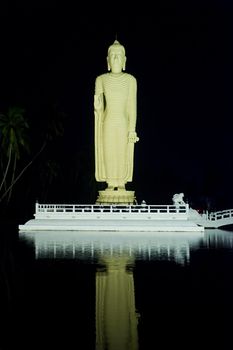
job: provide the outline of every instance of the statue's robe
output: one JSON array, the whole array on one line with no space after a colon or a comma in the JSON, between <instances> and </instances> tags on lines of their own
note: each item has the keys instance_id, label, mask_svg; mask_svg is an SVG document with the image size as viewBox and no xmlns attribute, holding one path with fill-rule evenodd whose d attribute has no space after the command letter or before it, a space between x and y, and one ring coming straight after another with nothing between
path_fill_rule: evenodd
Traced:
<instances>
[{"instance_id":1,"label":"statue's robe","mask_svg":"<svg viewBox=\"0 0 233 350\"><path fill-rule=\"evenodd\" d=\"M122 185L128 182L132 181L133 173L133 161L134 143L129 143L128 138L129 132L134 132L136 123L136 93L137 87L136 80L132 75L125 73L118 75L114 75L110 73L100 75L96 78L95 89L95 99L101 98L102 102L102 108L95 108L95 170L96 180L100 182L106 182L115 186Z\"/></svg>"}]
</instances>

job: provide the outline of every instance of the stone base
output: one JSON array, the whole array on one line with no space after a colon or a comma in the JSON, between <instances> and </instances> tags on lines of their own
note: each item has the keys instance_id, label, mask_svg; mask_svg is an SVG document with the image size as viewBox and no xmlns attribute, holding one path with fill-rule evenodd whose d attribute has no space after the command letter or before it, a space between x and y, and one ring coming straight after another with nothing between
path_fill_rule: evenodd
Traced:
<instances>
[{"instance_id":1,"label":"stone base","mask_svg":"<svg viewBox=\"0 0 233 350\"><path fill-rule=\"evenodd\" d=\"M128 191L124 189L119 189L117 190L109 190L99 191L99 195L96 202L98 204L134 204L135 202L135 191Z\"/></svg>"}]
</instances>

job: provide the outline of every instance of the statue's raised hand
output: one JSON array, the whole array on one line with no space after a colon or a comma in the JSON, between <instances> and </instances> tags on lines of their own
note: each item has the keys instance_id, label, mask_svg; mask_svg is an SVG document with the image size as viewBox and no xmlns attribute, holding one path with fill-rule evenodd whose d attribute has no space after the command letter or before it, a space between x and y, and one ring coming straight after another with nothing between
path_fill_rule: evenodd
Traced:
<instances>
[{"instance_id":1,"label":"statue's raised hand","mask_svg":"<svg viewBox=\"0 0 233 350\"><path fill-rule=\"evenodd\" d=\"M128 138L128 142L131 143L137 143L135 142L139 141L139 137L138 139L137 134L136 132L129 132Z\"/></svg>"}]
</instances>

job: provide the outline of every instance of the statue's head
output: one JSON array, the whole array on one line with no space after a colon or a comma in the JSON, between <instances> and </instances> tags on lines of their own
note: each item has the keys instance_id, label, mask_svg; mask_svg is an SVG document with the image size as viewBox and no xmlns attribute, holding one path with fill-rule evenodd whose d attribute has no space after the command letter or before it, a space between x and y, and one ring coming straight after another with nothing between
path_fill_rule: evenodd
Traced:
<instances>
[{"instance_id":1,"label":"statue's head","mask_svg":"<svg viewBox=\"0 0 233 350\"><path fill-rule=\"evenodd\" d=\"M121 51L123 56L124 54L125 56L125 49L123 45L122 46L118 40L115 40L113 44L109 46L108 51L108 55L112 52L110 51L115 51L116 49Z\"/></svg>"},{"instance_id":2,"label":"statue's head","mask_svg":"<svg viewBox=\"0 0 233 350\"><path fill-rule=\"evenodd\" d=\"M109 72L110 70L114 73L118 73L125 69L126 61L125 50L124 46L119 43L119 41L115 40L113 44L109 46L108 50L107 63Z\"/></svg>"}]
</instances>

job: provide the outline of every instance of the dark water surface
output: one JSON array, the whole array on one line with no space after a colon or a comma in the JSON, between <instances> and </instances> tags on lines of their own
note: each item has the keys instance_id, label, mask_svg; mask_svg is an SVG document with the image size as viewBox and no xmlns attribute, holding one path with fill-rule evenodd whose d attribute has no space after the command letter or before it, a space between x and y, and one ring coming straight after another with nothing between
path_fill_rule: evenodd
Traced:
<instances>
[{"instance_id":1,"label":"dark water surface","mask_svg":"<svg viewBox=\"0 0 233 350\"><path fill-rule=\"evenodd\" d=\"M1 240L1 295L1 326L0 349L115 349L119 350L132 349L189 349L193 347L200 349L211 349L215 346L220 349L232 349L233 281L233 231L207 230L203 233L127 233L55 232L17 233L9 235L5 227Z\"/></svg>"}]
</instances>

